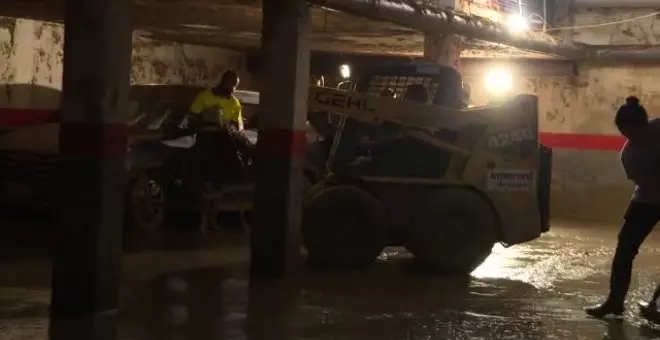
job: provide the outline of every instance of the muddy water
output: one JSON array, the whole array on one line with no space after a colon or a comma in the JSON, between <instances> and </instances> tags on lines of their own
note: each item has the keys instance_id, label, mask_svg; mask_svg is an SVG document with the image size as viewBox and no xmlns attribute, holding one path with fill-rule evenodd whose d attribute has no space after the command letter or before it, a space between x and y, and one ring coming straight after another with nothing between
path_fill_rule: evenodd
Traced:
<instances>
[{"instance_id":1,"label":"muddy water","mask_svg":"<svg viewBox=\"0 0 660 340\"><path fill-rule=\"evenodd\" d=\"M640 319L632 305L621 323L590 319L580 310L585 306L598 301L606 292L609 265L616 236L616 229L600 226L556 226L550 234L535 242L511 248L495 247L493 255L468 278L442 277L416 272L410 264L410 255L401 249L388 249L374 267L367 271L349 272L329 272L300 269L285 280L277 282L249 283L246 279L245 251L239 246L231 250L198 252L180 251L135 254L127 257L122 305L118 316L95 320L97 328L104 322L118 323L118 339L209 339L347 339L653 339L660 338L660 333ZM48 288L20 287L0 287L0 339L42 339L46 338ZM637 260L629 304L649 295L660 276L660 237L652 235ZM72 328L83 327L85 321L71 322ZM108 338L113 335L107 331L97 338ZM21 264L22 268L38 264L31 262ZM60 338L71 339L71 333Z\"/></svg>"}]
</instances>

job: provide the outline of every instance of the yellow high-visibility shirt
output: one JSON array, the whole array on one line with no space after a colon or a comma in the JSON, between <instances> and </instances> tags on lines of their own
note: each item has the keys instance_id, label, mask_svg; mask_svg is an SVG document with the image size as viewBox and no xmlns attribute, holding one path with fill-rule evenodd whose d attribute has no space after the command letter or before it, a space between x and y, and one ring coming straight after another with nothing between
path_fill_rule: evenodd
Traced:
<instances>
[{"instance_id":1,"label":"yellow high-visibility shirt","mask_svg":"<svg viewBox=\"0 0 660 340\"><path fill-rule=\"evenodd\" d=\"M209 124L218 124L223 121L229 121L237 123L241 127L243 126L242 117L242 108L240 103L236 97L232 96L229 98L215 95L209 88L196 96L189 109L191 113L201 115L202 122ZM210 115L206 113L213 113Z\"/></svg>"}]
</instances>

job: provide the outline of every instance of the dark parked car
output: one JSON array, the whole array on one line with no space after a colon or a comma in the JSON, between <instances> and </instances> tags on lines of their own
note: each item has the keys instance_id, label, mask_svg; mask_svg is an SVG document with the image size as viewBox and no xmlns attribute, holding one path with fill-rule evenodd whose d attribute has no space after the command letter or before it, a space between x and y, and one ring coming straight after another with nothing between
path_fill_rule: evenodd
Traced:
<instances>
[{"instance_id":1,"label":"dark parked car","mask_svg":"<svg viewBox=\"0 0 660 340\"><path fill-rule=\"evenodd\" d=\"M194 135L172 137L171 133L185 117L189 104L202 87L176 85L136 85L131 88L131 102L128 122L131 132L126 158L128 177L126 196L128 225L144 229L157 229L162 227L167 213L198 212L200 205L198 201L199 193L189 185L197 174L193 154L198 151L198 144ZM10 204L50 209L58 199L60 192L65 189L58 186L56 177L59 161L59 124L55 113L51 121L45 120L33 125L0 129L0 199ZM316 136L310 132L309 159L305 172L307 179L311 182L318 180L324 169L325 151L316 144ZM234 162L232 166L239 165L248 173L238 185L245 190L251 190L249 171L252 163L244 154L241 158L240 149L238 153L219 155L223 162ZM236 95L243 103L246 120L254 116L259 98L259 93L248 91L239 91ZM255 143L259 133L253 129L245 131L246 136Z\"/></svg>"}]
</instances>

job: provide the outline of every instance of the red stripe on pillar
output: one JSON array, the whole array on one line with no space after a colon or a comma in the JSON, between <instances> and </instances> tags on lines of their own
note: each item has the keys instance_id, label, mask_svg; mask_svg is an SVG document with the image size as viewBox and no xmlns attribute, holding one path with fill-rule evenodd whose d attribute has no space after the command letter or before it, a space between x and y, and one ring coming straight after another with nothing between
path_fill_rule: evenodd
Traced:
<instances>
[{"instance_id":1,"label":"red stripe on pillar","mask_svg":"<svg viewBox=\"0 0 660 340\"><path fill-rule=\"evenodd\" d=\"M542 132L540 135L542 143L548 147L569 149L586 150L619 151L625 142L625 137L614 135L579 134L565 133L554 133ZM260 139L265 138L267 142L261 146L265 153L280 155L299 154L304 153L306 139L304 131L273 130L260 132ZM23 127L58 122L57 110L49 109L28 109L0 108L0 127Z\"/></svg>"},{"instance_id":2,"label":"red stripe on pillar","mask_svg":"<svg viewBox=\"0 0 660 340\"><path fill-rule=\"evenodd\" d=\"M55 122L57 121L57 110L47 109L26 109L4 108L0 108L0 127L20 127L37 125Z\"/></svg>"},{"instance_id":3,"label":"red stripe on pillar","mask_svg":"<svg viewBox=\"0 0 660 340\"><path fill-rule=\"evenodd\" d=\"M127 146L128 127L125 124L111 123L61 123L60 132L60 143L59 148L62 155L96 158L107 158L119 156L125 154Z\"/></svg>"},{"instance_id":4,"label":"red stripe on pillar","mask_svg":"<svg viewBox=\"0 0 660 340\"><path fill-rule=\"evenodd\" d=\"M258 134L258 144L257 151L261 154L276 156L297 156L305 153L307 143L305 131L291 130L260 130Z\"/></svg>"},{"instance_id":5,"label":"red stripe on pillar","mask_svg":"<svg viewBox=\"0 0 660 340\"><path fill-rule=\"evenodd\" d=\"M541 133L540 137L543 144L551 148L561 148L583 150L591 150L614 151L621 150L626 140L625 137L617 135L604 135L582 134L556 133Z\"/></svg>"}]
</instances>

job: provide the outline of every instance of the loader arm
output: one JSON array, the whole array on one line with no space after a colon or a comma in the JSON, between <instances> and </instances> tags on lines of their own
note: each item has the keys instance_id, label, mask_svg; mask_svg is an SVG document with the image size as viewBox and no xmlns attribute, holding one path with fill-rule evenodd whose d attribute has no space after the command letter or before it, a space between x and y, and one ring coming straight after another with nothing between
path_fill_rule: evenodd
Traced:
<instances>
[{"instance_id":1,"label":"loader arm","mask_svg":"<svg viewBox=\"0 0 660 340\"><path fill-rule=\"evenodd\" d=\"M410 101L405 101L330 88L311 86L309 92L308 107L310 111L324 111L336 113L347 118L351 118L366 124L376 126L386 122L392 123L400 127L402 134L451 153L466 157L472 155L470 150L435 137L432 134L443 129L459 131L469 127L479 126L482 132L493 121L489 115L485 114L484 110L476 109L459 110Z\"/></svg>"},{"instance_id":2,"label":"loader arm","mask_svg":"<svg viewBox=\"0 0 660 340\"><path fill-rule=\"evenodd\" d=\"M499 105L466 109L455 109L411 101L400 100L361 93L321 87L311 86L309 92L308 105L309 111L324 111L331 112L374 126L387 122L392 123L400 127L404 135L417 139L441 149L465 157L471 156L472 151L459 145L454 144L435 137L434 133L443 130L464 131L469 128L472 135L486 133L486 130L511 129L511 123L515 126L517 121L530 113L536 116L535 112L522 112L517 107L519 100L515 100ZM536 117L529 124L536 124ZM516 116L520 112L523 117Z\"/></svg>"},{"instance_id":3,"label":"loader arm","mask_svg":"<svg viewBox=\"0 0 660 340\"><path fill-rule=\"evenodd\" d=\"M311 86L309 92L308 107L311 112L315 110L333 112L372 125L377 125L383 122L390 122L408 128L432 132L444 129L458 130L474 124L489 124L491 120L488 115L483 114L480 109L468 109L464 110L448 108L410 101L405 101L361 93L321 87ZM463 119L454 119L458 115L463 115Z\"/></svg>"}]
</instances>

